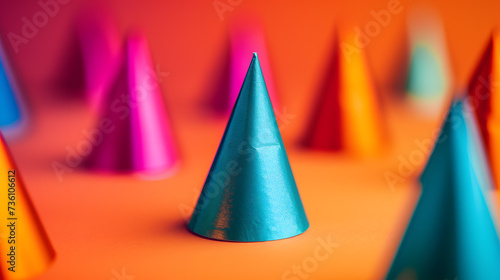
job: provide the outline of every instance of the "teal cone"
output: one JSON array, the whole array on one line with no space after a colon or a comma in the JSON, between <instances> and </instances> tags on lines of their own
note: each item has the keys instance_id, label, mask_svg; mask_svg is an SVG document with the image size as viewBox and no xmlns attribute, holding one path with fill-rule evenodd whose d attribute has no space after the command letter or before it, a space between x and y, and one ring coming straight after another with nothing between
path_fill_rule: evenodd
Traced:
<instances>
[{"instance_id":1,"label":"teal cone","mask_svg":"<svg viewBox=\"0 0 500 280\"><path fill-rule=\"evenodd\" d=\"M473 115L464 110L463 102L459 101L452 106L430 159L421 179L422 193L404 237L386 279L458 279L463 280L500 279L500 244L496 229L487 205L486 191L491 188L488 167L484 160L482 146L478 140L476 124Z\"/></svg>"},{"instance_id":2,"label":"teal cone","mask_svg":"<svg viewBox=\"0 0 500 280\"><path fill-rule=\"evenodd\" d=\"M254 53L252 60L211 168L188 226L196 234L213 239L230 241L251 242L276 240L295 236L304 232L309 226L281 137L256 53Z\"/></svg>"},{"instance_id":3,"label":"teal cone","mask_svg":"<svg viewBox=\"0 0 500 280\"><path fill-rule=\"evenodd\" d=\"M446 83L445 71L439 61L438 54L425 44L417 44L412 54L408 76L406 83L406 91L410 94L418 98L426 99L439 97L444 95L446 87Z\"/></svg>"}]
</instances>

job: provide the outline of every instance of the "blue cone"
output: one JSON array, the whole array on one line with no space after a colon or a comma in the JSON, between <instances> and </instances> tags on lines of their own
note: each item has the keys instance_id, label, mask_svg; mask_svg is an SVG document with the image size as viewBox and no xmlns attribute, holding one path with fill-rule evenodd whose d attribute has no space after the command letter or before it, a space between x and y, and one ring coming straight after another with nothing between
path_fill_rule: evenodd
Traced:
<instances>
[{"instance_id":1,"label":"blue cone","mask_svg":"<svg viewBox=\"0 0 500 280\"><path fill-rule=\"evenodd\" d=\"M8 74L13 74L8 72L10 69L7 64L5 53L0 49L0 114L0 128L4 129L8 129L12 127L17 125L21 120L21 115L17 100L15 95L13 81L9 79Z\"/></svg>"},{"instance_id":2,"label":"blue cone","mask_svg":"<svg viewBox=\"0 0 500 280\"><path fill-rule=\"evenodd\" d=\"M196 234L213 239L230 241L251 242L276 240L295 236L304 232L309 226L281 137L256 53L254 53L252 60L211 168L188 226Z\"/></svg>"},{"instance_id":3,"label":"blue cone","mask_svg":"<svg viewBox=\"0 0 500 280\"><path fill-rule=\"evenodd\" d=\"M422 193L404 237L386 279L456 279L465 280L488 279L500 279L500 244L498 235L487 205L486 191L491 188L489 172L485 163L473 115L464 110L463 101L458 101L452 106L430 159L421 179Z\"/></svg>"}]
</instances>

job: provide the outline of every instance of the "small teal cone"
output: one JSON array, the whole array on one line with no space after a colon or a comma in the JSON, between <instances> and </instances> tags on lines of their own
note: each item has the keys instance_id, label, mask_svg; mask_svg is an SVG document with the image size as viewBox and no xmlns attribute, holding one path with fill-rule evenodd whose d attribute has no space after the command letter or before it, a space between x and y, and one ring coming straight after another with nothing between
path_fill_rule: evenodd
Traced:
<instances>
[{"instance_id":1,"label":"small teal cone","mask_svg":"<svg viewBox=\"0 0 500 280\"><path fill-rule=\"evenodd\" d=\"M474 116L464 110L463 101L458 101L451 108L436 145L422 176L421 181L423 187L421 196L386 279L458 279L462 280L500 279L500 244L498 235L487 205L486 191L492 186L482 186L491 182L480 143L476 135L477 131Z\"/></svg>"},{"instance_id":2,"label":"small teal cone","mask_svg":"<svg viewBox=\"0 0 500 280\"><path fill-rule=\"evenodd\" d=\"M438 55L431 47L425 44L417 44L414 48L411 57L410 66L406 84L406 91L411 95L417 98L426 99L439 97L444 95L446 89L447 79L443 65L441 65Z\"/></svg>"},{"instance_id":3,"label":"small teal cone","mask_svg":"<svg viewBox=\"0 0 500 280\"><path fill-rule=\"evenodd\" d=\"M196 234L213 239L230 241L251 242L276 240L295 236L304 232L309 226L281 137L256 53L254 53L252 60L211 168L188 226Z\"/></svg>"},{"instance_id":4,"label":"small teal cone","mask_svg":"<svg viewBox=\"0 0 500 280\"><path fill-rule=\"evenodd\" d=\"M8 73L9 69L6 63L5 53L1 52L0 55L0 128L4 129L8 129L12 127L17 125L21 120L21 115L18 102L17 102L15 94L16 94L13 89L13 81L9 80Z\"/></svg>"}]
</instances>

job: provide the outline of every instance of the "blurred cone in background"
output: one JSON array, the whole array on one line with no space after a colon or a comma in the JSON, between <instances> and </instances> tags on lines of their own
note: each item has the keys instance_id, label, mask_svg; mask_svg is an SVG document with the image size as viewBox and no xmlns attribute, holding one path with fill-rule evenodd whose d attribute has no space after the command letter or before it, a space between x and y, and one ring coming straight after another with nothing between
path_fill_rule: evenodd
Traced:
<instances>
[{"instance_id":1,"label":"blurred cone in background","mask_svg":"<svg viewBox=\"0 0 500 280\"><path fill-rule=\"evenodd\" d=\"M491 164L496 187L500 184L500 150L496 144L500 142L500 49L500 35L498 31L494 31L485 51L470 81L468 90L469 98L476 114L481 134L488 152L488 157Z\"/></svg>"},{"instance_id":2,"label":"blurred cone in background","mask_svg":"<svg viewBox=\"0 0 500 280\"><path fill-rule=\"evenodd\" d=\"M160 84L169 73L157 72L159 68L154 65L151 58L146 38L140 34L135 33L128 36L121 66L117 76L103 100L96 129L102 132L102 137L94 136L94 146L84 163L88 168L111 172L131 172L156 177L170 174L176 165L177 155L165 105L161 91Z\"/></svg>"},{"instance_id":3,"label":"blurred cone in background","mask_svg":"<svg viewBox=\"0 0 500 280\"><path fill-rule=\"evenodd\" d=\"M421 178L422 193L386 279L462 279L466 280L483 279L500 279L497 268L500 261L500 244L497 232L487 202L487 191L491 189L487 164L484 159L476 156L484 153L477 134L475 119L470 117L464 110L464 104L459 100L451 108L428 164Z\"/></svg>"},{"instance_id":4,"label":"blurred cone in background","mask_svg":"<svg viewBox=\"0 0 500 280\"><path fill-rule=\"evenodd\" d=\"M24 123L25 116L22 104L22 100L19 86L16 79L15 79L13 70L9 63L6 52L4 51L2 42L0 40L0 127L3 133L6 134L15 133L15 131L19 131Z\"/></svg>"},{"instance_id":5,"label":"blurred cone in background","mask_svg":"<svg viewBox=\"0 0 500 280\"><path fill-rule=\"evenodd\" d=\"M0 200L4 209L0 213L0 219L6 223L0 227L1 242L0 251L0 279L8 280L11 279L31 279L35 276L46 271L53 260L55 255L52 247L30 199L21 177L22 171L16 168L5 142L0 133L0 171L4 177L4 194ZM15 264L15 272L9 271L9 268ZM13 256L16 263L9 263Z\"/></svg>"},{"instance_id":6,"label":"blurred cone in background","mask_svg":"<svg viewBox=\"0 0 500 280\"><path fill-rule=\"evenodd\" d=\"M212 107L218 112L228 115L233 107L246 74L248 63L246 58L254 52L258 52L261 63L262 71L266 79L268 92L274 108L278 109L278 103L277 92L272 73L270 61L267 50L264 28L256 19L249 17L232 22L229 33L229 51L228 72L230 76L229 81L225 75L222 80L230 84L227 86L218 86L219 91L213 95Z\"/></svg>"},{"instance_id":7,"label":"blurred cone in background","mask_svg":"<svg viewBox=\"0 0 500 280\"><path fill-rule=\"evenodd\" d=\"M209 91L207 95L207 99L203 101L204 108L208 109L211 112L222 116L229 113L231 109L228 109L230 90L230 84L228 80L231 72L231 49L229 41L229 36L226 36L223 49L220 53L220 56L216 58L215 63L216 67L213 72L213 75L210 79L210 85L208 85Z\"/></svg>"},{"instance_id":8,"label":"blurred cone in background","mask_svg":"<svg viewBox=\"0 0 500 280\"><path fill-rule=\"evenodd\" d=\"M86 96L92 108L97 109L104 92L110 85L115 75L120 62L119 58L121 42L118 32L113 25L109 15L100 10L93 9L82 14L77 23L77 28L78 36L81 47L84 72Z\"/></svg>"},{"instance_id":9,"label":"blurred cone in background","mask_svg":"<svg viewBox=\"0 0 500 280\"><path fill-rule=\"evenodd\" d=\"M341 30L339 29L334 38L334 44L328 68L325 73L325 77L319 89L317 102L312 110L312 118L303 140L304 147L326 150L345 151L356 155L365 156L374 155L380 153L387 141L378 95L365 55L365 50L356 46L353 41L355 37L354 32L347 32L348 29Z\"/></svg>"},{"instance_id":10,"label":"blurred cone in background","mask_svg":"<svg viewBox=\"0 0 500 280\"><path fill-rule=\"evenodd\" d=\"M451 69L446 44L444 28L440 18L435 11L427 7L419 7L409 12L408 23L408 30L410 46L410 61L406 83L406 90L407 96L416 108L426 114L434 115L439 113L447 100L446 97L450 90L451 84Z\"/></svg>"},{"instance_id":11,"label":"blurred cone in background","mask_svg":"<svg viewBox=\"0 0 500 280\"><path fill-rule=\"evenodd\" d=\"M266 88L262 71L256 54L254 54L238 98L235 104L213 163L188 226L196 234L214 239L244 242L266 241L287 238L303 233L309 226L288 160Z\"/></svg>"},{"instance_id":12,"label":"blurred cone in background","mask_svg":"<svg viewBox=\"0 0 500 280\"><path fill-rule=\"evenodd\" d=\"M55 94L56 101L60 99L65 101L72 100L81 100L85 99L85 91L86 87L85 80L85 73L82 48L79 37L77 27L72 27L65 40L65 44L61 56L55 64L55 70L53 75L53 79L51 82L55 90L54 94Z\"/></svg>"},{"instance_id":13,"label":"blurred cone in background","mask_svg":"<svg viewBox=\"0 0 500 280\"><path fill-rule=\"evenodd\" d=\"M103 94L112 81L119 65L119 53L121 49L121 39L117 31L114 26L110 15L100 8L94 7L79 14L73 25L70 29L69 39L67 41L67 45L63 51L63 56L57 66L55 74L55 87L60 90L59 95L68 99L87 99L93 109L96 109Z\"/></svg>"}]
</instances>

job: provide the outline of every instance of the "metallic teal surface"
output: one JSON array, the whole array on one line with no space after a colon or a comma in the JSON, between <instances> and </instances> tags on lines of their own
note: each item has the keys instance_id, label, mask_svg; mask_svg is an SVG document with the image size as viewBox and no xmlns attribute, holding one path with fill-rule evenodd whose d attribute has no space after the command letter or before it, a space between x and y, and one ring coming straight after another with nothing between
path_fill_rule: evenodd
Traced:
<instances>
[{"instance_id":1,"label":"metallic teal surface","mask_svg":"<svg viewBox=\"0 0 500 280\"><path fill-rule=\"evenodd\" d=\"M281 137L256 53L254 53L252 60L211 168L188 226L195 234L219 240L250 242L276 240L291 237L303 233L309 226Z\"/></svg>"},{"instance_id":2,"label":"metallic teal surface","mask_svg":"<svg viewBox=\"0 0 500 280\"><path fill-rule=\"evenodd\" d=\"M488 205L487 191L491 189L489 174L483 155L482 147L479 141L474 117L470 110L464 110L464 103L460 100L451 108L431 157L421 179L423 187L421 196L387 277L387 279L459 279L464 280L487 279L500 279L500 241Z\"/></svg>"}]
</instances>

